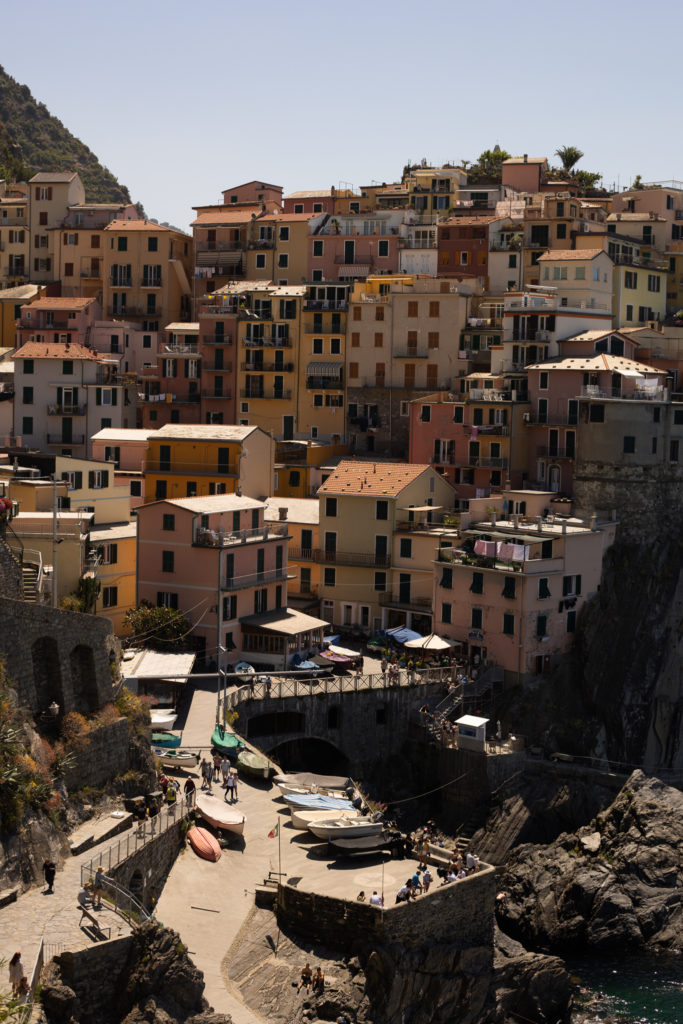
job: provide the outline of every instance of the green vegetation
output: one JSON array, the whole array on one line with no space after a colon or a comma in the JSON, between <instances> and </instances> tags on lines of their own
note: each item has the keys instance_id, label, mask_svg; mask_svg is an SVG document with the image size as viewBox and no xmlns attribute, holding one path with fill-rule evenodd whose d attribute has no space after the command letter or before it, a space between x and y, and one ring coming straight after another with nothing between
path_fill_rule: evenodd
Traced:
<instances>
[{"instance_id":1,"label":"green vegetation","mask_svg":"<svg viewBox=\"0 0 683 1024\"><path fill-rule=\"evenodd\" d=\"M124 686L116 697L115 706L119 714L128 719L129 725L133 732L148 742L150 737L150 717L148 705Z\"/></svg>"},{"instance_id":2,"label":"green vegetation","mask_svg":"<svg viewBox=\"0 0 683 1024\"><path fill-rule=\"evenodd\" d=\"M65 172L76 171L83 182L88 202L131 202L128 189L120 184L112 173L100 164L97 158L87 146L70 133L58 119L50 114L46 106L33 97L28 86L19 84L0 67L0 177L12 181L26 180L39 171Z\"/></svg>"},{"instance_id":3,"label":"green vegetation","mask_svg":"<svg viewBox=\"0 0 683 1024\"><path fill-rule=\"evenodd\" d=\"M562 169L568 174L570 173L575 164L579 162L584 155L584 153L576 147L572 146L565 146L555 150L555 155L558 156L562 164Z\"/></svg>"},{"instance_id":4,"label":"green vegetation","mask_svg":"<svg viewBox=\"0 0 683 1024\"><path fill-rule=\"evenodd\" d=\"M144 600L138 607L127 612L125 618L128 626L135 636L144 636L146 646L158 650L170 651L185 650L188 645L187 635L191 628L190 624L181 612L170 608L154 606Z\"/></svg>"}]
</instances>

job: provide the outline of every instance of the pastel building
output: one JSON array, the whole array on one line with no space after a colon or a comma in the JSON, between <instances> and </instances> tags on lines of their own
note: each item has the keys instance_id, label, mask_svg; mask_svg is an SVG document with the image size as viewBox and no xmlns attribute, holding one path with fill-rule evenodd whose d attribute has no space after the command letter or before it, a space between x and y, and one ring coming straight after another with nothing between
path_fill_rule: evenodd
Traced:
<instances>
[{"instance_id":1,"label":"pastel building","mask_svg":"<svg viewBox=\"0 0 683 1024\"><path fill-rule=\"evenodd\" d=\"M142 367L138 403L140 411L139 424L143 429L152 428L158 429L167 423L196 423L200 417L202 362L198 339L200 323L188 322L169 323L159 335L158 347L151 363Z\"/></svg>"},{"instance_id":2,"label":"pastel building","mask_svg":"<svg viewBox=\"0 0 683 1024\"><path fill-rule=\"evenodd\" d=\"M29 180L28 228L29 248L29 273L33 283L52 283L58 281L60 268L57 233L51 230L65 222L70 207L85 202L85 190L79 175L74 171L68 172L39 172Z\"/></svg>"},{"instance_id":3,"label":"pastel building","mask_svg":"<svg viewBox=\"0 0 683 1024\"><path fill-rule=\"evenodd\" d=\"M138 215L134 204L108 203L81 203L70 204L63 219L51 228L50 245L55 255L55 262L61 287L61 294L65 296L93 296L101 298L103 287L105 237L103 233L104 227L113 220L138 220Z\"/></svg>"},{"instance_id":4,"label":"pastel building","mask_svg":"<svg viewBox=\"0 0 683 1024\"><path fill-rule=\"evenodd\" d=\"M127 522L114 522L91 528L89 539L91 548L97 560L97 571L98 589L95 613L109 619L115 634L120 636L128 632L125 621L126 612L135 607L136 589L137 520Z\"/></svg>"},{"instance_id":5,"label":"pastel building","mask_svg":"<svg viewBox=\"0 0 683 1024\"><path fill-rule=\"evenodd\" d=\"M313 227L308 239L308 273L306 278L310 281L363 280L372 274L389 274L398 272L399 258L399 230L405 216L402 210L388 211L376 210L368 213L341 215L326 219L320 226Z\"/></svg>"},{"instance_id":6,"label":"pastel building","mask_svg":"<svg viewBox=\"0 0 683 1024\"><path fill-rule=\"evenodd\" d=\"M289 525L264 522L265 503L232 494L153 502L138 509L137 600L178 610L190 619L204 659L223 667L243 659L260 666L285 667L294 654L319 642L325 622L287 607Z\"/></svg>"},{"instance_id":7,"label":"pastel building","mask_svg":"<svg viewBox=\"0 0 683 1024\"><path fill-rule=\"evenodd\" d=\"M319 517L319 500L311 498L289 498L275 497L267 499L264 517L266 525L286 525L290 538L288 557L291 578L288 585L288 602L292 606L318 615L320 607L322 566L316 554L320 549Z\"/></svg>"},{"instance_id":8,"label":"pastel building","mask_svg":"<svg viewBox=\"0 0 683 1024\"><path fill-rule=\"evenodd\" d=\"M345 367L349 284L344 284L309 285L303 304L301 329L299 343L298 418L298 433L309 436L313 439L324 439L339 444L345 433Z\"/></svg>"},{"instance_id":9,"label":"pastel building","mask_svg":"<svg viewBox=\"0 0 683 1024\"><path fill-rule=\"evenodd\" d=\"M155 431L132 428L106 428L94 434L91 439L93 459L113 464L114 477L116 482L128 488L130 509L136 508L144 502L144 466L147 454L148 439Z\"/></svg>"},{"instance_id":10,"label":"pastel building","mask_svg":"<svg viewBox=\"0 0 683 1024\"><path fill-rule=\"evenodd\" d=\"M8 189L4 184L0 184L0 288L4 289L26 285L29 275L30 238L29 233L29 211L30 201L26 192L18 189Z\"/></svg>"}]
</instances>

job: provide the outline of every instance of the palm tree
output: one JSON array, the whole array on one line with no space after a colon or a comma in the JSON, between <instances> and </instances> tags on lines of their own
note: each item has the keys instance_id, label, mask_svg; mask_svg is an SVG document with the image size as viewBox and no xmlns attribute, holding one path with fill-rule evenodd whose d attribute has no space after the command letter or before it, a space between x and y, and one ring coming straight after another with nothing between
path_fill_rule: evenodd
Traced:
<instances>
[{"instance_id":1,"label":"palm tree","mask_svg":"<svg viewBox=\"0 0 683 1024\"><path fill-rule=\"evenodd\" d=\"M555 151L555 155L560 159L564 171L569 173L576 163L577 164L584 155L584 153L574 146L564 146Z\"/></svg>"}]
</instances>

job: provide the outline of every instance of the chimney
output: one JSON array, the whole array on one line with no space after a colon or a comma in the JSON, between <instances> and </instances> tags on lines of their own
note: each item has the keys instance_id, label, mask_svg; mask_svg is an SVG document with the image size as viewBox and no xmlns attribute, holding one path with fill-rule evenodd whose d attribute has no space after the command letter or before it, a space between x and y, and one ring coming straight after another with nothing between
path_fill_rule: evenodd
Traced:
<instances>
[{"instance_id":1,"label":"chimney","mask_svg":"<svg viewBox=\"0 0 683 1024\"><path fill-rule=\"evenodd\" d=\"M524 153L526 154L523 154L523 160L526 165L528 162L528 154Z\"/></svg>"},{"instance_id":2,"label":"chimney","mask_svg":"<svg viewBox=\"0 0 683 1024\"><path fill-rule=\"evenodd\" d=\"M279 521L287 521L287 507L278 507Z\"/></svg>"},{"instance_id":3,"label":"chimney","mask_svg":"<svg viewBox=\"0 0 683 1024\"><path fill-rule=\"evenodd\" d=\"M512 519L513 525L516 531L519 527L519 515L515 513L515 514L512 515Z\"/></svg>"},{"instance_id":4,"label":"chimney","mask_svg":"<svg viewBox=\"0 0 683 1024\"><path fill-rule=\"evenodd\" d=\"M593 512L590 519L590 528L592 532L596 532L597 528L597 515Z\"/></svg>"},{"instance_id":5,"label":"chimney","mask_svg":"<svg viewBox=\"0 0 683 1024\"><path fill-rule=\"evenodd\" d=\"M491 512L491 526L494 527L496 526L496 512L495 510Z\"/></svg>"},{"instance_id":6,"label":"chimney","mask_svg":"<svg viewBox=\"0 0 683 1024\"><path fill-rule=\"evenodd\" d=\"M566 520L562 520L562 532L563 536L566 536L567 532L567 525Z\"/></svg>"},{"instance_id":7,"label":"chimney","mask_svg":"<svg viewBox=\"0 0 683 1024\"><path fill-rule=\"evenodd\" d=\"M542 516L537 516L536 519L537 525L537 529L538 533L542 533L542 527L543 521Z\"/></svg>"},{"instance_id":8,"label":"chimney","mask_svg":"<svg viewBox=\"0 0 683 1024\"><path fill-rule=\"evenodd\" d=\"M331 186L330 191L331 198L334 198L336 194L336 190L334 186Z\"/></svg>"}]
</instances>

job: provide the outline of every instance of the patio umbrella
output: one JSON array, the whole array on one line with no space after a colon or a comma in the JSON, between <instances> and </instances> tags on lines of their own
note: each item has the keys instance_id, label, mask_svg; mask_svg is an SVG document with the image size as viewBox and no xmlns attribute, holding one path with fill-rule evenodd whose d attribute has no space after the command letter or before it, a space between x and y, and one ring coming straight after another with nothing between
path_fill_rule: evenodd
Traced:
<instances>
[{"instance_id":1,"label":"patio umbrella","mask_svg":"<svg viewBox=\"0 0 683 1024\"><path fill-rule=\"evenodd\" d=\"M433 633L427 636L408 641L405 646L411 648L419 648L425 650L430 650L434 651L447 649L453 646L451 642L440 637Z\"/></svg>"}]
</instances>

